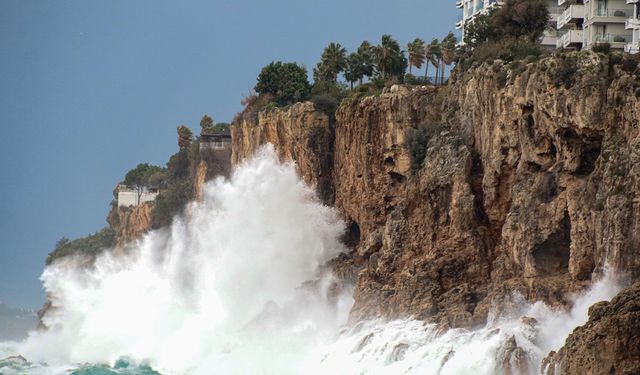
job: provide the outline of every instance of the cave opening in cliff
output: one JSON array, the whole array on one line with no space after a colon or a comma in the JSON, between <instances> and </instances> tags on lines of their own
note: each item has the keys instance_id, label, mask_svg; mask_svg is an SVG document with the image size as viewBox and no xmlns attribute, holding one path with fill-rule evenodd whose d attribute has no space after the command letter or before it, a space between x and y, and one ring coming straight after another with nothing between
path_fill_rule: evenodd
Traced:
<instances>
[{"instance_id":1,"label":"cave opening in cliff","mask_svg":"<svg viewBox=\"0 0 640 375\"><path fill-rule=\"evenodd\" d=\"M351 221L343 237L343 241L346 246L353 249L357 247L360 242L361 237L361 233L360 228L357 222Z\"/></svg>"},{"instance_id":2,"label":"cave opening in cliff","mask_svg":"<svg viewBox=\"0 0 640 375\"><path fill-rule=\"evenodd\" d=\"M580 164L576 173L579 175L588 175L592 173L595 169L597 160L601 153L602 145L602 136L597 136L584 140L584 144L582 153L580 156Z\"/></svg>"},{"instance_id":3,"label":"cave opening in cliff","mask_svg":"<svg viewBox=\"0 0 640 375\"><path fill-rule=\"evenodd\" d=\"M571 239L571 222L567 212L565 216L560 224L558 229L553 233L544 241L533 249L533 255L537 272L539 276L544 276L567 273L569 264Z\"/></svg>"}]
</instances>

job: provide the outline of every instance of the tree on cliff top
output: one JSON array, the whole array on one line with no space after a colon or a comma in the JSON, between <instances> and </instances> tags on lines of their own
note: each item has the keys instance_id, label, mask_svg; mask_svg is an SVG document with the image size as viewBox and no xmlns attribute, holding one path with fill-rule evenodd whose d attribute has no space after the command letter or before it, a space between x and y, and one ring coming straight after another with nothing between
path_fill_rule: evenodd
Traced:
<instances>
[{"instance_id":1,"label":"tree on cliff top","mask_svg":"<svg viewBox=\"0 0 640 375\"><path fill-rule=\"evenodd\" d=\"M465 44L472 48L488 42L496 42L501 40L525 38L531 42L537 42L542 36L549 23L550 16L548 7L546 1L542 0L506 0L503 6L497 10L492 10L488 13L479 15L465 25L465 36L464 40Z\"/></svg>"},{"instance_id":2,"label":"tree on cliff top","mask_svg":"<svg viewBox=\"0 0 640 375\"><path fill-rule=\"evenodd\" d=\"M421 38L416 38L414 41L407 44L407 50L409 66L409 73L413 72L412 71L412 67L415 66L419 70L425 62L425 43Z\"/></svg>"},{"instance_id":3,"label":"tree on cliff top","mask_svg":"<svg viewBox=\"0 0 640 375\"><path fill-rule=\"evenodd\" d=\"M321 60L317 65L313 72L314 80L315 82L324 81L336 82L339 74L345 70L347 66L347 50L338 43L331 42L325 49L322 55Z\"/></svg>"},{"instance_id":4,"label":"tree on cliff top","mask_svg":"<svg viewBox=\"0 0 640 375\"><path fill-rule=\"evenodd\" d=\"M401 80L403 77L408 64L407 60L402 51L398 42L389 35L382 35L381 44L375 47L375 53L377 65L377 69L380 76L384 81L394 78Z\"/></svg>"},{"instance_id":5,"label":"tree on cliff top","mask_svg":"<svg viewBox=\"0 0 640 375\"><path fill-rule=\"evenodd\" d=\"M202 117L202 118L200 122L201 132L201 134L209 134L213 128L214 126L214 122L213 118L206 114Z\"/></svg>"},{"instance_id":6,"label":"tree on cliff top","mask_svg":"<svg viewBox=\"0 0 640 375\"><path fill-rule=\"evenodd\" d=\"M532 42L538 41L542 36L549 24L550 16L546 0L506 0L504 4L494 15L495 28L504 36L511 36L517 38L522 37L526 37Z\"/></svg>"},{"instance_id":7,"label":"tree on cliff top","mask_svg":"<svg viewBox=\"0 0 640 375\"><path fill-rule=\"evenodd\" d=\"M179 147L181 150L188 149L190 145L193 140L193 135L192 131L186 126L184 125L180 125L177 127L178 139L178 143Z\"/></svg>"},{"instance_id":8,"label":"tree on cliff top","mask_svg":"<svg viewBox=\"0 0 640 375\"><path fill-rule=\"evenodd\" d=\"M124 184L134 189L137 194L137 204L140 204L141 196L145 188L149 187L152 178L154 182L158 180L158 174L164 174L165 169L158 166L151 165L147 163L141 163L127 173L125 177Z\"/></svg>"},{"instance_id":9,"label":"tree on cliff top","mask_svg":"<svg viewBox=\"0 0 640 375\"><path fill-rule=\"evenodd\" d=\"M311 87L308 81L307 70L303 67L295 63L283 63L279 61L273 62L263 68L257 80L258 81L255 87L255 91L260 95L272 95L277 105L283 106L308 99Z\"/></svg>"}]
</instances>

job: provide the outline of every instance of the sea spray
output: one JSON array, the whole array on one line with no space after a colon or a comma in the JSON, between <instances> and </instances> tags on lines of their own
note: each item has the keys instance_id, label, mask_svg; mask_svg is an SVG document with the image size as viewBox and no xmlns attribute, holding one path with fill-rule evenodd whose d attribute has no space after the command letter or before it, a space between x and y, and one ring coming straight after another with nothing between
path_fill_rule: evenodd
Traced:
<instances>
[{"instance_id":1,"label":"sea spray","mask_svg":"<svg viewBox=\"0 0 640 375\"><path fill-rule=\"evenodd\" d=\"M228 182L221 179L206 184L204 201L190 206L187 217L177 219L168 230L152 232L134 246L126 257L113 257L108 253L98 258L92 268L81 268L75 258L58 262L44 271L42 280L54 307L43 319L49 331L35 333L17 350L31 360L50 363L115 363L122 355L147 362L156 369L168 373L274 373L289 373L310 348L332 337L338 326L344 323L352 301L350 295L327 297L332 275L320 273L320 267L345 249L339 240L345 228L334 210L319 203L312 190L297 178L294 164L279 164L271 146L264 148L250 161L238 168ZM302 287L304 281L320 279L313 287Z\"/></svg>"},{"instance_id":2,"label":"sea spray","mask_svg":"<svg viewBox=\"0 0 640 375\"><path fill-rule=\"evenodd\" d=\"M351 328L344 325L353 300L348 289L338 296L328 292L334 281L330 273L322 271L321 265L344 250L339 240L344 228L333 209L320 205L312 191L297 178L293 164L279 164L271 147L264 148L252 160L238 167L229 181L217 180L206 184L204 202L191 204L186 217L178 218L170 228L152 232L132 246L127 256L115 258L108 253L98 258L92 267L83 267L81 259L69 258L47 268L41 277L54 306L43 319L49 331L32 333L27 341L19 344L0 344L0 357L22 354L32 362L14 358L0 365L0 374L90 374L97 373L146 374L156 370L164 374L470 374L500 374L507 367L537 374L542 358L551 350L558 349L572 330L586 321L588 306L613 297L620 287L610 271L586 293L576 297L572 311L556 311L541 303L530 304L514 294L507 314L491 315L486 327L476 330L454 329L442 332L437 327L414 320L360 322Z\"/></svg>"},{"instance_id":3,"label":"sea spray","mask_svg":"<svg viewBox=\"0 0 640 375\"><path fill-rule=\"evenodd\" d=\"M362 322L341 335L334 343L318 347L314 355L308 358L307 367L312 370L308 374L378 374L463 375L467 374L488 375L509 373L522 375L539 373L542 360L550 351L559 349L573 329L587 322L589 306L597 302L610 299L620 291L620 284L613 271L608 268L605 275L586 292L575 296L572 309L565 311L553 309L541 302L530 304L515 293L510 304L514 307L506 314L492 315L484 328L475 330L451 329L442 333L435 325L413 320Z\"/></svg>"}]
</instances>

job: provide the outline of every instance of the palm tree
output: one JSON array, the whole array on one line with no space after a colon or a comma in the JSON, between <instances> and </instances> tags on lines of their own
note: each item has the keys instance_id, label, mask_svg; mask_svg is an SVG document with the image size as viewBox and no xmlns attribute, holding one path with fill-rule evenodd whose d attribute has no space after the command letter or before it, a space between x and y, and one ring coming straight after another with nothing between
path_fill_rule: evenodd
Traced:
<instances>
[{"instance_id":1,"label":"palm tree","mask_svg":"<svg viewBox=\"0 0 640 375\"><path fill-rule=\"evenodd\" d=\"M442 55L442 60L443 62L441 78L442 83L444 83L444 75L445 65L451 65L456 59L456 49L457 39L453 33L449 32L447 36L444 37L441 43Z\"/></svg>"},{"instance_id":2,"label":"palm tree","mask_svg":"<svg viewBox=\"0 0 640 375\"><path fill-rule=\"evenodd\" d=\"M412 42L408 43L407 48L409 67L409 73L413 72L412 71L412 66L414 66L418 69L420 69L425 61L425 43L421 38L417 38Z\"/></svg>"},{"instance_id":3,"label":"palm tree","mask_svg":"<svg viewBox=\"0 0 640 375\"><path fill-rule=\"evenodd\" d=\"M430 44L426 47L429 49L429 62L434 65L436 69L436 73L435 82L437 85L440 71L440 63L442 56L442 49L440 43L437 38L434 38Z\"/></svg>"},{"instance_id":4,"label":"palm tree","mask_svg":"<svg viewBox=\"0 0 640 375\"><path fill-rule=\"evenodd\" d=\"M346 67L344 71L344 77L346 81L350 83L350 86L353 91L355 81L362 81L364 74L360 57L357 52L354 52L349 55L346 60Z\"/></svg>"},{"instance_id":5,"label":"palm tree","mask_svg":"<svg viewBox=\"0 0 640 375\"><path fill-rule=\"evenodd\" d=\"M385 80L391 76L396 76L400 78L403 76L407 66L407 59L405 58L398 42L389 35L383 35L382 37L381 44L375 47L375 52L378 70L382 78Z\"/></svg>"},{"instance_id":6,"label":"palm tree","mask_svg":"<svg viewBox=\"0 0 640 375\"><path fill-rule=\"evenodd\" d=\"M314 79L317 81L324 80L336 82L339 73L343 72L346 67L346 60L347 50L338 43L331 42L325 49L322 55L321 60L314 71Z\"/></svg>"},{"instance_id":7,"label":"palm tree","mask_svg":"<svg viewBox=\"0 0 640 375\"><path fill-rule=\"evenodd\" d=\"M375 50L373 46L367 41L363 41L356 52L358 56L360 67L362 70L362 75L359 80L359 83L361 86L364 76L370 78L373 76L375 69Z\"/></svg>"}]
</instances>

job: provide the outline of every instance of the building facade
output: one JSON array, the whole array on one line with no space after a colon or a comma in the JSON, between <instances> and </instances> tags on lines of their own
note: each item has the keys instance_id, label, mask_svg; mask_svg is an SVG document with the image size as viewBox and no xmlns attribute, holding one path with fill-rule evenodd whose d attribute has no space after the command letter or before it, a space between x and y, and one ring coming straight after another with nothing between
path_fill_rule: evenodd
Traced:
<instances>
[{"instance_id":1,"label":"building facade","mask_svg":"<svg viewBox=\"0 0 640 375\"><path fill-rule=\"evenodd\" d=\"M501 6L504 1L500 0L458 0L456 4L457 8L462 9L462 13L455 28L461 31L461 43L464 43L465 27L473 18L480 14L485 13L494 8ZM557 0L548 0L550 16L549 28L545 32L542 41L541 40L542 45L551 48L556 48L558 33L555 26L560 13L560 9L557 3Z\"/></svg>"},{"instance_id":2,"label":"building facade","mask_svg":"<svg viewBox=\"0 0 640 375\"><path fill-rule=\"evenodd\" d=\"M550 26L544 35L542 42L543 46L561 48L590 49L601 43L607 43L614 49L618 49L633 53L637 53L640 49L640 0L549 0ZM499 6L504 2L496 0L459 0L455 5L463 10L463 14L456 26L461 32L464 40L464 26L477 15Z\"/></svg>"},{"instance_id":3,"label":"building facade","mask_svg":"<svg viewBox=\"0 0 640 375\"><path fill-rule=\"evenodd\" d=\"M232 139L230 133L220 133L216 134L200 134L200 151L209 150L224 150L232 146L231 145Z\"/></svg>"},{"instance_id":4,"label":"building facade","mask_svg":"<svg viewBox=\"0 0 640 375\"><path fill-rule=\"evenodd\" d=\"M625 45L625 51L631 53L636 53L640 52L640 0L628 0L625 2L633 6L633 11L631 16L625 23L625 29L631 31L631 42Z\"/></svg>"},{"instance_id":5,"label":"building facade","mask_svg":"<svg viewBox=\"0 0 640 375\"><path fill-rule=\"evenodd\" d=\"M138 198L138 192L134 189L130 188L127 186L122 184L118 186L118 190L117 201L118 207L124 207L137 206L144 203L154 201L159 193L157 189L148 189L146 187Z\"/></svg>"}]
</instances>

